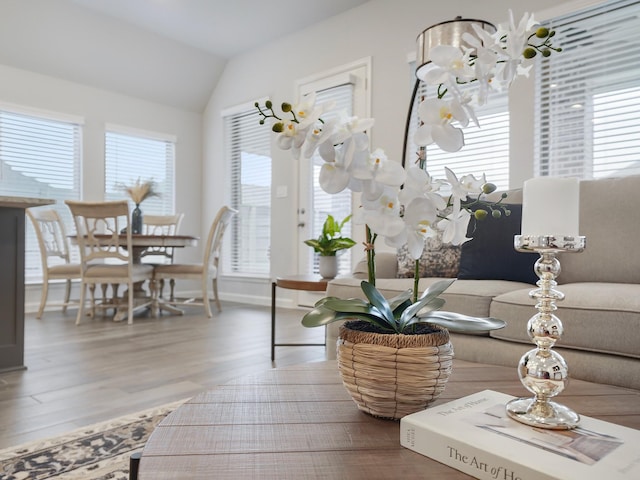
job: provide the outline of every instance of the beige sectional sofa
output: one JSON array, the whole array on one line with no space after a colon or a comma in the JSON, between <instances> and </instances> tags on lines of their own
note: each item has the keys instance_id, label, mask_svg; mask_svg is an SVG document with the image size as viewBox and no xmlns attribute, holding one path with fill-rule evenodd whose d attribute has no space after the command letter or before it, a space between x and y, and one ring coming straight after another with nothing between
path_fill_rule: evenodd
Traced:
<instances>
[{"instance_id":1,"label":"beige sectional sofa","mask_svg":"<svg viewBox=\"0 0 640 480\"><path fill-rule=\"evenodd\" d=\"M640 389L640 219L640 176L581 181L580 188L580 234L586 236L586 249L581 253L560 254L562 273L557 277L558 289L565 294L565 299L557 303L557 314L564 326L564 333L555 348L566 360L573 378ZM527 320L537 311L528 293L536 287L533 283L492 278L484 279L480 277L476 279L459 279L442 295L447 302L444 309L469 315L504 319L507 324L506 328L481 335L451 334L456 358L491 364L515 367L523 353L533 348L526 331ZM398 262L396 253L377 252L377 286L387 298L412 287L414 278L397 278ZM366 277L366 264L362 261L351 276L333 279L328 284L327 295L344 298L363 297L359 282ZM335 345L339 325L333 323L327 329L328 346ZM419 287L421 291L439 278L420 278ZM506 200L511 203L521 202L521 192L513 191ZM495 259L494 263L502 267L511 260Z\"/></svg>"}]
</instances>

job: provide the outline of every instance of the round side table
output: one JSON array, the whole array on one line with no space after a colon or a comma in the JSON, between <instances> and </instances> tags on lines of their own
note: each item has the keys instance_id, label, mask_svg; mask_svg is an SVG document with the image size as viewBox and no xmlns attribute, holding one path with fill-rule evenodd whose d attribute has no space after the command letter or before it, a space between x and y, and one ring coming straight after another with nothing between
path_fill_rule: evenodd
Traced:
<instances>
[{"instance_id":1,"label":"round side table","mask_svg":"<svg viewBox=\"0 0 640 480\"><path fill-rule=\"evenodd\" d=\"M274 361L275 357L275 347L290 346L326 346L326 339L324 343L276 343L275 339L276 333L276 287L293 290L320 292L326 291L328 279L323 278L318 275L298 275L296 276L277 277L272 283L272 296L271 319L271 360Z\"/></svg>"}]
</instances>

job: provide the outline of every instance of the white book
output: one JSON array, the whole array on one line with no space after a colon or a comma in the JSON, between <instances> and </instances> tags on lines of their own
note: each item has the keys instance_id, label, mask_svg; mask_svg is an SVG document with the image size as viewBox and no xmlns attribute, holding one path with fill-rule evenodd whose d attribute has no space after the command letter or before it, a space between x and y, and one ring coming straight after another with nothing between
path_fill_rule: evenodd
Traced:
<instances>
[{"instance_id":1,"label":"white book","mask_svg":"<svg viewBox=\"0 0 640 480\"><path fill-rule=\"evenodd\" d=\"M400 441L401 445L481 480L590 480L640 479L640 431L588 417L582 416L578 427L571 430L555 430L536 428L520 423L508 417L505 407L512 396L490 390L486 390L463 398L403 417L400 423Z\"/></svg>"}]
</instances>

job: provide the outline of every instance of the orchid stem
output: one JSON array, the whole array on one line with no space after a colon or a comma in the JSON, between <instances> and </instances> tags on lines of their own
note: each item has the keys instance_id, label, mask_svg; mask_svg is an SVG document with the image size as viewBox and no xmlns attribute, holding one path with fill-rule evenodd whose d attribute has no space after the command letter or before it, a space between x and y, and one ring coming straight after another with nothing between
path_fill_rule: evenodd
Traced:
<instances>
[{"instance_id":1,"label":"orchid stem","mask_svg":"<svg viewBox=\"0 0 640 480\"><path fill-rule=\"evenodd\" d=\"M419 259L415 261L414 272L413 298L412 303L416 303L418 299L418 289L420 274L420 261Z\"/></svg>"},{"instance_id":2,"label":"orchid stem","mask_svg":"<svg viewBox=\"0 0 640 480\"><path fill-rule=\"evenodd\" d=\"M370 226L366 226L366 251L367 257L368 277L368 281L371 285L375 286L376 273L375 270L375 250L374 246L375 240L377 235L372 233L369 227Z\"/></svg>"}]
</instances>

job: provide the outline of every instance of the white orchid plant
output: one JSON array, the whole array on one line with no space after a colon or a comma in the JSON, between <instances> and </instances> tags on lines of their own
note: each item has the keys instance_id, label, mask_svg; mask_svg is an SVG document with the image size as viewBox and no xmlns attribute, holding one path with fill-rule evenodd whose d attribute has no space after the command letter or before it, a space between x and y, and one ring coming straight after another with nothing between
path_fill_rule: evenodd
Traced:
<instances>
[{"instance_id":1,"label":"white orchid plant","mask_svg":"<svg viewBox=\"0 0 640 480\"><path fill-rule=\"evenodd\" d=\"M437 87L437 97L424 100L419 107L419 114L423 124L416 133L415 140L417 145L425 146L435 142L443 151L454 152L458 151L464 146L464 135L462 129L467 126L470 120L480 127L474 108L485 104L492 90L507 90L519 75L527 76L532 66L531 60L539 54L545 57L563 50L552 45L552 39L556 32L537 25L532 15L526 13L516 25L511 11L509 27L500 27L492 34L474 24L475 35L464 33L462 39L474 48L464 49L447 45L437 45L429 51L433 67L419 73L419 78L428 85ZM474 88L470 91L459 87L473 83Z\"/></svg>"},{"instance_id":2,"label":"white orchid plant","mask_svg":"<svg viewBox=\"0 0 640 480\"><path fill-rule=\"evenodd\" d=\"M361 194L361 205L353 214L352 222L367 226L365 247L368 264L368 282L363 282L363 289L371 303L359 301L355 308L363 314L362 318L379 318L380 296L375 290L375 242L381 236L389 246L398 248L407 245L409 254L417 263L412 296L414 305L421 304L421 308L406 309L412 304L404 297L398 302L399 310L384 308L390 331L434 319L423 311L430 304L436 311L444 302L432 300L451 283L434 286L426 299L418 300L418 266L427 238L441 233L443 243L459 245L471 239L467 235L470 219L481 221L488 215L498 218L511 212L502 204L505 194L496 202L487 201L484 196L497 188L487 181L484 174L479 178L469 174L458 177L451 169L445 168L446 179L436 179L425 170L424 156L420 154L416 164L405 170L401 163L390 159L382 149L371 150L367 132L374 124L374 120L348 116L343 113L326 121L322 118L334 107L330 104L316 105L316 94L309 94L297 104L283 103L278 113L271 101L255 105L261 117L260 124L271 120L279 148L292 151L294 157L310 158L317 152L324 161L319 176L320 187L328 193L335 194L347 189ZM560 49L550 45L554 32L536 25L531 15L526 14L516 26L511 15L510 26L491 35L478 27L475 35L465 34L464 40L474 48L466 49L444 45L434 47L430 52L433 65L421 79L429 85L437 85L437 97L424 100L418 108L422 123L415 135L416 145L423 146L435 143L443 150L453 152L460 150L464 144L463 128L472 120L478 123L473 107L484 103L492 90L508 88L517 75L527 75L530 67L527 63L539 53L545 57ZM303 322L306 326L319 325L343 318L349 301L329 298L322 300ZM402 316L406 310L416 315L420 311L420 321L410 320ZM468 83L475 87L472 91L459 87ZM450 193L443 195L443 186L447 186Z\"/></svg>"}]
</instances>

